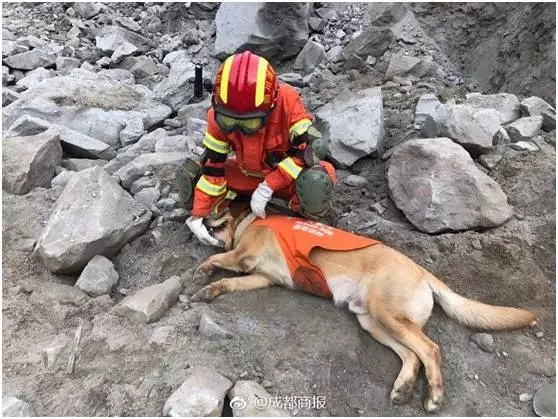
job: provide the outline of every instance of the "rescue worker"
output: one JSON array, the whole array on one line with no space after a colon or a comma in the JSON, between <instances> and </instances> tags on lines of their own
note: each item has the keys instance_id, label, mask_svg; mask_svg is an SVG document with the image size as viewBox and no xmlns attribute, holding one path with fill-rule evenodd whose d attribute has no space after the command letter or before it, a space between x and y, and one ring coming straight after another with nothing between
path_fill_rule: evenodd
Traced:
<instances>
[{"instance_id":1,"label":"rescue worker","mask_svg":"<svg viewBox=\"0 0 558 419\"><path fill-rule=\"evenodd\" d=\"M219 246L218 241L211 236L203 223L203 217L220 215L238 194L251 196L251 209L257 217L266 218L265 208L272 196L286 200L291 209L308 218L318 219L330 209L330 200L335 180L335 170L331 164L323 160L327 151L316 130L312 128L318 135L309 135L313 117L306 111L298 94L291 86L278 82L275 71L266 59L247 51L229 56L219 68L214 85L211 107L207 115L208 126L203 142L205 149L201 162L188 160L178 169L176 176L181 199L186 207L192 209L192 216L185 222L202 243ZM230 151L235 153L235 158L228 158Z\"/></svg>"}]
</instances>

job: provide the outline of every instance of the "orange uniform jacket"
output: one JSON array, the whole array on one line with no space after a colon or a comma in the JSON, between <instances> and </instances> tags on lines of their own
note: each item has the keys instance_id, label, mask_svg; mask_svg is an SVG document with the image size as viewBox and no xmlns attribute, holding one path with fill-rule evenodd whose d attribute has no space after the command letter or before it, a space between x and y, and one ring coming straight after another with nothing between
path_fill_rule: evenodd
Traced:
<instances>
[{"instance_id":1,"label":"orange uniform jacket","mask_svg":"<svg viewBox=\"0 0 558 419\"><path fill-rule=\"evenodd\" d=\"M320 269L310 261L309 255L313 248L317 247L329 250L342 251L356 250L380 243L379 241L361 236L328 226L321 223L300 218L273 215L252 222L252 226L265 226L272 229L279 243L295 286L309 293L328 298L332 298L332 294Z\"/></svg>"},{"instance_id":2,"label":"orange uniform jacket","mask_svg":"<svg viewBox=\"0 0 558 419\"><path fill-rule=\"evenodd\" d=\"M290 185L298 176L304 165L303 159L296 157L290 157L285 155L291 146L291 139L296 135L300 135L307 131L312 122L312 116L306 111L299 95L292 87L286 84L280 83L276 106L269 115L266 126L255 134L247 136L240 132L226 133L221 131L214 118L214 112L212 108L208 111L207 121L208 126L203 143L205 147L219 154L228 155L230 151L235 151L237 164L244 174L266 181L270 188L275 191ZM197 185L192 213L196 216L204 216L210 213L213 207L220 201L224 200L227 195L228 190L225 176L215 176L203 175ZM274 169L265 162L268 151L284 153L284 158ZM223 163L217 164L213 162L212 167L224 167Z\"/></svg>"}]
</instances>

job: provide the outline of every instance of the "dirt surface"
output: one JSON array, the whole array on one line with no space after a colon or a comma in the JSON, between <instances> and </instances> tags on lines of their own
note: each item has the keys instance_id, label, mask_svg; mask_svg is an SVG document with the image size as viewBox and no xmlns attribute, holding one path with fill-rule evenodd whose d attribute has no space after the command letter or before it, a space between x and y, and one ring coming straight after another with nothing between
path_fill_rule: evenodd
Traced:
<instances>
[{"instance_id":1,"label":"dirt surface","mask_svg":"<svg viewBox=\"0 0 558 419\"><path fill-rule=\"evenodd\" d=\"M120 275L118 290L111 295L79 301L62 285L73 285L78 276L53 275L29 249L28 239L37 239L60 192L38 188L23 197L2 193L2 396L15 396L30 403L39 416L161 416L164 402L180 386L193 366L210 365L234 382L240 379L271 382L270 393L279 396L325 396L325 408L317 410L302 408L289 413L300 416L427 416L422 404L427 390L422 371L409 404L398 407L390 403L389 394L401 364L395 353L372 339L345 308L337 308L327 300L276 287L252 292L224 295L209 304L177 302L161 320L147 325L136 325L116 315L114 308L124 296L179 274L187 297L204 285L191 282L195 266L217 250L200 245L183 223L165 222L126 245L112 261ZM462 295L490 303L532 308L543 321L545 336L539 339L529 331L494 332L495 351L483 352L469 340L473 332L453 322L437 307L426 327L427 334L441 346L445 401L441 416L534 416L532 402L519 400L522 393L532 394L543 385L555 380L556 366L556 247L556 174L555 131L539 138L540 151L527 153L500 146L493 151L503 158L488 174L500 184L515 212L514 219L495 229L429 236L416 230L390 200L386 172L389 161L377 157L360 159L349 171L341 171L329 223L381 240L413 258ZM386 117L400 115L404 121L387 130L388 148L417 134L406 128L406 118L413 113L420 90L402 98L385 97ZM70 350L64 349L55 365L47 369L42 358L44 349L58 343L71 342L80 323L83 330L74 373L65 374ZM210 339L198 333L200 314L206 313L232 333L231 339ZM176 326L177 335L167 346L149 343L152 333L161 326ZM370 180L364 188L352 188L341 181L349 173L360 174ZM369 226L369 221L378 217L369 207L382 199L387 208L377 224ZM379 84L374 72L358 81L360 87ZM352 83L348 78L339 77L337 94ZM430 19L446 17L446 12L431 12ZM48 20L48 13L33 17ZM219 272L212 279L217 279L225 273Z\"/></svg>"}]
</instances>

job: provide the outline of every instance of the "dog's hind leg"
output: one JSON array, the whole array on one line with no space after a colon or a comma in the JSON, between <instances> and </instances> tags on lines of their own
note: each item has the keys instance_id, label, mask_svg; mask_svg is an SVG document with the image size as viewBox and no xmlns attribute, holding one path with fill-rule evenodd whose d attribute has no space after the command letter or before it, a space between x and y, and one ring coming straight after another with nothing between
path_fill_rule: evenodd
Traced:
<instances>
[{"instance_id":1,"label":"dog's hind leg","mask_svg":"<svg viewBox=\"0 0 558 419\"><path fill-rule=\"evenodd\" d=\"M420 366L420 361L415 353L411 350L397 341L386 332L368 313L364 315L357 315L357 319L362 327L369 332L372 337L382 344L392 349L401 358L402 366L400 373L394 383L390 398L394 404L405 404L411 396Z\"/></svg>"},{"instance_id":2,"label":"dog's hind leg","mask_svg":"<svg viewBox=\"0 0 558 419\"><path fill-rule=\"evenodd\" d=\"M381 327L382 325L387 333L413 351L419 358L425 368L425 373L429 386L429 394L424 404L424 408L431 413L441 410L443 399L443 391L441 369L441 356L439 346L428 338L417 324L404 317L399 316L395 316L387 311L379 311L374 314Z\"/></svg>"},{"instance_id":3,"label":"dog's hind leg","mask_svg":"<svg viewBox=\"0 0 558 419\"><path fill-rule=\"evenodd\" d=\"M250 274L248 275L239 277L225 278L210 284L201 289L192 296L192 301L209 301L224 293L239 291L245 291L269 287L274 283L263 275L257 274Z\"/></svg>"}]
</instances>

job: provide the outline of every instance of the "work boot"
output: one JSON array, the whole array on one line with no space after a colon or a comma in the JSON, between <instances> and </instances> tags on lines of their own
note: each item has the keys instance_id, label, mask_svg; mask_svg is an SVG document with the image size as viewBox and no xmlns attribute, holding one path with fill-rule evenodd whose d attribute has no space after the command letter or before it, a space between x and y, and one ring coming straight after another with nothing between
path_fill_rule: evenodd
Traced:
<instances>
[{"instance_id":1,"label":"work boot","mask_svg":"<svg viewBox=\"0 0 558 419\"><path fill-rule=\"evenodd\" d=\"M194 190L202 172L200 164L193 160L187 158L183 165L178 167L175 174L178 188L179 196L184 207L189 210L193 208L194 194Z\"/></svg>"}]
</instances>

